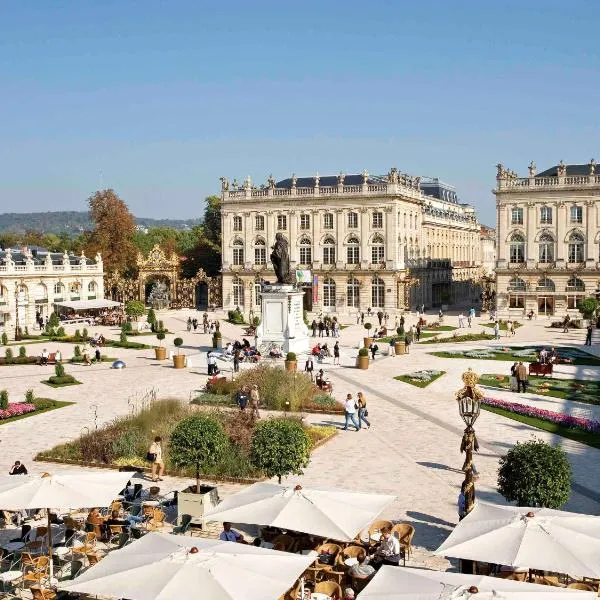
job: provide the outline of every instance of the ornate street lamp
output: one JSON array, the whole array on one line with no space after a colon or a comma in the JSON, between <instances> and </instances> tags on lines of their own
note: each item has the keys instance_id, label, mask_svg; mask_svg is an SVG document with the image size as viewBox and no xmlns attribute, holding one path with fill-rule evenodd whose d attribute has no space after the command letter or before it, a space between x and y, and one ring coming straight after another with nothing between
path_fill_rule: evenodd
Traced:
<instances>
[{"instance_id":1,"label":"ornate street lamp","mask_svg":"<svg viewBox=\"0 0 600 600\"><path fill-rule=\"evenodd\" d=\"M465 453L465 460L462 469L465 474L464 485L465 507L465 516L473 509L475 500L475 488L473 474L473 451L477 452L479 448L474 429L474 425L480 413L480 404L483 394L477 387L479 376L469 368L467 372L463 373L462 378L464 385L456 394L460 415L466 426L461 443L460 451Z\"/></svg>"}]
</instances>

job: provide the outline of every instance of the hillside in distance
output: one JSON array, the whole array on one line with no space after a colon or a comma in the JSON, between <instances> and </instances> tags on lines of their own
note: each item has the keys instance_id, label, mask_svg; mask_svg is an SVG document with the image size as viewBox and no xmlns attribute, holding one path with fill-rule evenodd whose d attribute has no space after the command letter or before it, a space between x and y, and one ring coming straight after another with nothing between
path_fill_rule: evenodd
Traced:
<instances>
[{"instance_id":1,"label":"hillside in distance","mask_svg":"<svg viewBox=\"0 0 600 600\"><path fill-rule=\"evenodd\" d=\"M70 211L55 211L51 212L17 213L0 213L0 233L6 232L21 233L32 230L42 233L51 233L58 234L64 232L75 235L92 228L92 222L88 212ZM186 229L191 228L201 223L201 219L189 219L185 220L171 219L156 219L140 217L136 217L136 222L139 226L148 227L167 227L177 229Z\"/></svg>"}]
</instances>

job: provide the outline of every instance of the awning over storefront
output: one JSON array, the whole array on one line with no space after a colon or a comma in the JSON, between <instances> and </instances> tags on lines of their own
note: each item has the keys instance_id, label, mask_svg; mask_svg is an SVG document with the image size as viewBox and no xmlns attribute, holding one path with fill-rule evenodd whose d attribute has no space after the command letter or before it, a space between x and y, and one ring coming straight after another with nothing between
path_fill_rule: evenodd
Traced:
<instances>
[{"instance_id":1,"label":"awning over storefront","mask_svg":"<svg viewBox=\"0 0 600 600\"><path fill-rule=\"evenodd\" d=\"M121 303L115 301L104 299L97 299L93 300L86 300L66 301L56 302L54 305L67 308L78 311L120 307Z\"/></svg>"}]
</instances>

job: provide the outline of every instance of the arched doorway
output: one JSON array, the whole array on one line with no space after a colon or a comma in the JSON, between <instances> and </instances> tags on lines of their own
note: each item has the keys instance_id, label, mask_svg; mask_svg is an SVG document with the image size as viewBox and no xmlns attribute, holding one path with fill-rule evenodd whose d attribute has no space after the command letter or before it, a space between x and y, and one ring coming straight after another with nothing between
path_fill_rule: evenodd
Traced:
<instances>
[{"instance_id":1,"label":"arched doorway","mask_svg":"<svg viewBox=\"0 0 600 600\"><path fill-rule=\"evenodd\" d=\"M207 281L202 281L196 284L196 290L195 294L196 302L196 308L199 310L207 310L209 306L209 287Z\"/></svg>"}]
</instances>

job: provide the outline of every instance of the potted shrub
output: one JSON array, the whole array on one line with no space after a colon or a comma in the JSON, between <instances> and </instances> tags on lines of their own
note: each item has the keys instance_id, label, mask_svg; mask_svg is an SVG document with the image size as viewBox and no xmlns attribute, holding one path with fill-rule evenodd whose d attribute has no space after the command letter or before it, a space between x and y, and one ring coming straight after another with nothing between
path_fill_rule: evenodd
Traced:
<instances>
[{"instance_id":1,"label":"potted shrub","mask_svg":"<svg viewBox=\"0 0 600 600\"><path fill-rule=\"evenodd\" d=\"M285 363L285 370L293 372L297 370L297 358L296 354L292 352L288 352L286 356Z\"/></svg>"},{"instance_id":2,"label":"potted shrub","mask_svg":"<svg viewBox=\"0 0 600 600\"><path fill-rule=\"evenodd\" d=\"M373 338L369 337L364 337L363 342L364 340L364 347L367 348L372 344L373 340ZM364 327L367 332L368 333L372 327L372 325L370 322L366 322L365 324L364 322Z\"/></svg>"},{"instance_id":3,"label":"potted shrub","mask_svg":"<svg viewBox=\"0 0 600 600\"><path fill-rule=\"evenodd\" d=\"M360 369L365 370L369 368L369 352L368 348L361 348L358 353L357 362L357 367Z\"/></svg>"},{"instance_id":4,"label":"potted shrub","mask_svg":"<svg viewBox=\"0 0 600 600\"><path fill-rule=\"evenodd\" d=\"M395 354L397 355L401 354L405 354L405 337L404 326L399 326L396 331L399 337L395 341L394 346Z\"/></svg>"},{"instance_id":5,"label":"potted shrub","mask_svg":"<svg viewBox=\"0 0 600 600\"><path fill-rule=\"evenodd\" d=\"M213 348L218 349L222 349L222 334L219 330L214 332L212 340L213 344Z\"/></svg>"},{"instance_id":6,"label":"potted shrub","mask_svg":"<svg viewBox=\"0 0 600 600\"><path fill-rule=\"evenodd\" d=\"M173 356L173 360L174 368L180 369L185 367L185 355L180 355L179 349L183 344L183 338L176 337L173 342L177 349L177 353Z\"/></svg>"},{"instance_id":7,"label":"potted shrub","mask_svg":"<svg viewBox=\"0 0 600 600\"><path fill-rule=\"evenodd\" d=\"M227 452L229 445L228 439L222 425L214 417L206 415L194 415L181 420L172 431L169 444L170 462L177 468L193 470L196 479L195 484L178 493L178 520L184 514L188 514L195 518L203 519L205 511L215 507L218 502L217 487L200 484L200 475L202 471L215 465L224 457Z\"/></svg>"},{"instance_id":8,"label":"potted shrub","mask_svg":"<svg viewBox=\"0 0 600 600\"><path fill-rule=\"evenodd\" d=\"M159 341L159 346L155 348L155 356L156 360L166 360L166 348L162 346L162 341L166 337L164 332L160 331L155 335Z\"/></svg>"}]
</instances>

